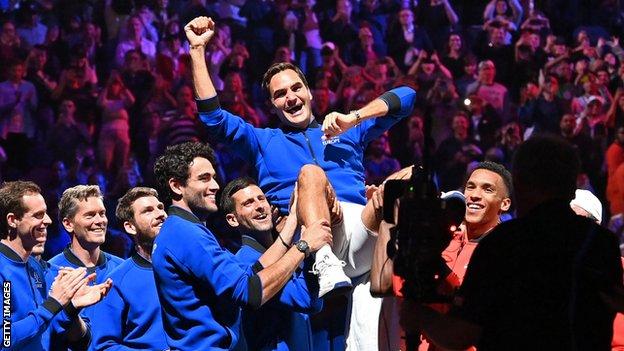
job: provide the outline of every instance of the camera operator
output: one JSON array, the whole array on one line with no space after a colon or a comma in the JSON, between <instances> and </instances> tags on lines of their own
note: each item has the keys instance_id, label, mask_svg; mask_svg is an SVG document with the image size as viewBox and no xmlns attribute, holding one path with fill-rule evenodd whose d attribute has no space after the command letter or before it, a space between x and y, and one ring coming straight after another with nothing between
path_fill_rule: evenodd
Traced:
<instances>
[{"instance_id":1,"label":"camera operator","mask_svg":"<svg viewBox=\"0 0 624 351\"><path fill-rule=\"evenodd\" d=\"M622 289L622 270L617 239L614 235L591 220L575 215L568 204L574 195L579 163L574 149L565 141L552 137L538 136L530 139L520 146L514 158L513 177L518 218L499 226L484 239L472 256L463 284L453 300L454 306L449 314L443 315L427 306L406 300L402 312L402 323L407 332L422 331L435 344L444 348L461 349L474 345L480 350L524 350L528 349L551 350L610 350L615 312L608 303L618 289Z\"/></svg>"},{"instance_id":2,"label":"camera operator","mask_svg":"<svg viewBox=\"0 0 624 351\"><path fill-rule=\"evenodd\" d=\"M509 210L511 203L511 175L502 165L491 162L482 162L474 169L465 185L464 193L466 204L466 211L463 224L458 229L448 247L442 252L442 256L451 272L437 289L449 297L459 287L462 281L471 256L478 244L500 221L500 215ZM376 244L371 273L371 293L375 295L389 295L394 289L396 296L401 296L400 291L402 282L397 276L393 280L392 269L392 262L387 258L386 249L389 238L388 225L384 222L379 231L379 236ZM419 350L436 350L435 346L429 345L428 341L421 337ZM448 312L448 304L436 304L435 309L441 312ZM396 335L388 335L389 339L395 339ZM380 340L380 345L384 344Z\"/></svg>"}]
</instances>

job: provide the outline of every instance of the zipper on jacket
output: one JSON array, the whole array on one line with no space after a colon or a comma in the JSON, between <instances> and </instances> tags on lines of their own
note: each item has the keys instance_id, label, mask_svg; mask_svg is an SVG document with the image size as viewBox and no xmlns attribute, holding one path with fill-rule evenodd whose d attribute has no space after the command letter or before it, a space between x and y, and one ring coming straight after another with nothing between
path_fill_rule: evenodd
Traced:
<instances>
[{"instance_id":1,"label":"zipper on jacket","mask_svg":"<svg viewBox=\"0 0 624 351\"><path fill-rule=\"evenodd\" d=\"M35 291L39 289L35 289L32 284L31 268L27 262L26 265L25 269L27 273L29 285L31 289L31 292L36 306L38 309L39 305L38 301Z\"/></svg>"},{"instance_id":2,"label":"zipper on jacket","mask_svg":"<svg viewBox=\"0 0 624 351\"><path fill-rule=\"evenodd\" d=\"M304 129L303 133L307 143L308 147L313 158L314 162L318 167L319 165L315 154L309 139L305 130Z\"/></svg>"}]
</instances>

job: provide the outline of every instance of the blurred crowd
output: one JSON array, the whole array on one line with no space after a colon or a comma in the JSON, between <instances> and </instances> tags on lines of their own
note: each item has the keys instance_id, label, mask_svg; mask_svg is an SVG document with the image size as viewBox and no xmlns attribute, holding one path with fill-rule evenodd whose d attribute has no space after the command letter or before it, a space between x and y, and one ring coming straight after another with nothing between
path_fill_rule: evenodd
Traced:
<instances>
[{"instance_id":1,"label":"blurred crowd","mask_svg":"<svg viewBox=\"0 0 624 351\"><path fill-rule=\"evenodd\" d=\"M124 192L137 185L153 185L153 163L167 145L194 140L210 141L197 117L187 45L182 28L193 17L204 15L214 18L218 29L207 50L206 59L223 107L259 127L274 127L280 123L260 86L262 73L274 62L291 62L302 68L313 92L314 116L320 121L331 111L347 112L359 108L393 86L408 85L418 92L417 107L412 116L369 145L364 162L368 184L379 184L388 175L411 163L422 163L426 135L430 135L436 177L442 191L458 189L478 161L494 161L510 167L511 156L524 139L542 133L561 135L577 147L583 168L577 187L593 191L608 207L611 229L620 230L624 221L624 69L624 51L619 41L624 25L619 1L505 0L136 0L50 0L28 1L0 0L0 180L31 179L42 187L48 204L56 204L64 189L79 184L97 184L103 190L110 213ZM245 165L228 147L212 143L219 160L218 172L222 182L253 173L253 165ZM126 258L131 242L113 222L104 250ZM48 229L47 258L56 255L69 241L69 236L58 226ZM430 133L424 133L425 117L429 120Z\"/></svg>"}]
</instances>

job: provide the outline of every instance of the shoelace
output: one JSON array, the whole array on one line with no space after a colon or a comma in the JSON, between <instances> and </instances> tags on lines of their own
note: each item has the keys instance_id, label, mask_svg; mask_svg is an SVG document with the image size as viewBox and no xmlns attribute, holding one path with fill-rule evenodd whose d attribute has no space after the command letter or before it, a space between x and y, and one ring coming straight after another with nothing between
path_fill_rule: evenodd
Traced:
<instances>
[{"instance_id":1,"label":"shoelace","mask_svg":"<svg viewBox=\"0 0 624 351\"><path fill-rule=\"evenodd\" d=\"M316 275L323 274L323 273L328 267L333 266L337 266L344 267L346 266L346 262L341 260L332 260L329 256L325 255L322 260L318 260L320 261L314 263L310 272Z\"/></svg>"}]
</instances>

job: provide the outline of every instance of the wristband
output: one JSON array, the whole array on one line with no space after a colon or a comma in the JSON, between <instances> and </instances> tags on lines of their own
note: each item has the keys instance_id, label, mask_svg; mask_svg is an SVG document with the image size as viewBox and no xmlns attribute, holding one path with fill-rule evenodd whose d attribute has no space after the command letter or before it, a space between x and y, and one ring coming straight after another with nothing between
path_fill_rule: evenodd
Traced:
<instances>
[{"instance_id":1,"label":"wristband","mask_svg":"<svg viewBox=\"0 0 624 351\"><path fill-rule=\"evenodd\" d=\"M205 46L203 45L190 45L189 48L192 49L197 49L202 48Z\"/></svg>"},{"instance_id":2,"label":"wristband","mask_svg":"<svg viewBox=\"0 0 624 351\"><path fill-rule=\"evenodd\" d=\"M288 249L292 248L291 247L291 245L288 245L283 239L279 233L278 232L278 237L283 245Z\"/></svg>"},{"instance_id":3,"label":"wristband","mask_svg":"<svg viewBox=\"0 0 624 351\"><path fill-rule=\"evenodd\" d=\"M361 121L361 116L359 112L357 111L359 110L352 110L351 113L355 115L356 119L356 120L355 124L358 125Z\"/></svg>"}]
</instances>

